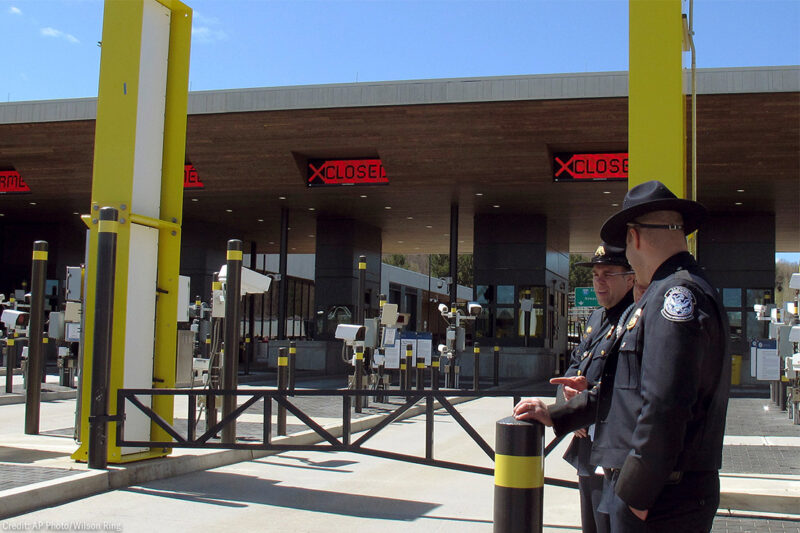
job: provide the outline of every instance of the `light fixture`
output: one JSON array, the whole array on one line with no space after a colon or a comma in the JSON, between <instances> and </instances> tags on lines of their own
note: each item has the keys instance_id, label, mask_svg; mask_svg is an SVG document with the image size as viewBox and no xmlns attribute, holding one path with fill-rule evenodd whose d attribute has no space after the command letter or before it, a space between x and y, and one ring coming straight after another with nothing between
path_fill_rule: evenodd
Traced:
<instances>
[{"instance_id":1,"label":"light fixture","mask_svg":"<svg viewBox=\"0 0 800 533\"><path fill-rule=\"evenodd\" d=\"M397 243L402 244L405 242L402 240L398 240Z\"/></svg>"},{"instance_id":2,"label":"light fixture","mask_svg":"<svg viewBox=\"0 0 800 533\"><path fill-rule=\"evenodd\" d=\"M491 207L495 208L500 208L501 206L496 204Z\"/></svg>"},{"instance_id":3,"label":"light fixture","mask_svg":"<svg viewBox=\"0 0 800 533\"><path fill-rule=\"evenodd\" d=\"M608 191L603 191L603 194L609 194L612 192Z\"/></svg>"},{"instance_id":4,"label":"light fixture","mask_svg":"<svg viewBox=\"0 0 800 533\"><path fill-rule=\"evenodd\" d=\"M313 234L309 234L308 236L309 238L313 238L316 236Z\"/></svg>"},{"instance_id":5,"label":"light fixture","mask_svg":"<svg viewBox=\"0 0 800 533\"><path fill-rule=\"evenodd\" d=\"M196 198L192 198L191 201L193 202L197 202L200 201Z\"/></svg>"},{"instance_id":6,"label":"light fixture","mask_svg":"<svg viewBox=\"0 0 800 533\"><path fill-rule=\"evenodd\" d=\"M35 202L30 202L31 207L32 206L36 206L38 204Z\"/></svg>"},{"instance_id":7,"label":"light fixture","mask_svg":"<svg viewBox=\"0 0 800 533\"><path fill-rule=\"evenodd\" d=\"M735 202L735 205L740 206L742 205L742 202Z\"/></svg>"},{"instance_id":8,"label":"light fixture","mask_svg":"<svg viewBox=\"0 0 800 533\"><path fill-rule=\"evenodd\" d=\"M73 212L73 215L79 215L79 212Z\"/></svg>"},{"instance_id":9,"label":"light fixture","mask_svg":"<svg viewBox=\"0 0 800 533\"><path fill-rule=\"evenodd\" d=\"M232 213L232 209L226 209L226 212L231 213Z\"/></svg>"},{"instance_id":10,"label":"light fixture","mask_svg":"<svg viewBox=\"0 0 800 533\"><path fill-rule=\"evenodd\" d=\"M284 196L279 196L278 199L281 200L286 200L286 197Z\"/></svg>"},{"instance_id":11,"label":"light fixture","mask_svg":"<svg viewBox=\"0 0 800 533\"><path fill-rule=\"evenodd\" d=\"M264 222L264 219L258 219L258 222Z\"/></svg>"},{"instance_id":12,"label":"light fixture","mask_svg":"<svg viewBox=\"0 0 800 533\"><path fill-rule=\"evenodd\" d=\"M412 216L407 216L407 220L413 220L414 217Z\"/></svg>"},{"instance_id":13,"label":"light fixture","mask_svg":"<svg viewBox=\"0 0 800 533\"><path fill-rule=\"evenodd\" d=\"M360 195L361 198L365 198L369 197L365 194Z\"/></svg>"},{"instance_id":14,"label":"light fixture","mask_svg":"<svg viewBox=\"0 0 800 533\"><path fill-rule=\"evenodd\" d=\"M743 189L737 189L736 192L741 193L745 192L745 190Z\"/></svg>"},{"instance_id":15,"label":"light fixture","mask_svg":"<svg viewBox=\"0 0 800 533\"><path fill-rule=\"evenodd\" d=\"M315 211L315 208L313 207L309 207L308 210L311 211Z\"/></svg>"},{"instance_id":16,"label":"light fixture","mask_svg":"<svg viewBox=\"0 0 800 533\"><path fill-rule=\"evenodd\" d=\"M617 203L612 203L612 205L611 203L612 207L617 207L620 205Z\"/></svg>"},{"instance_id":17,"label":"light fixture","mask_svg":"<svg viewBox=\"0 0 800 533\"><path fill-rule=\"evenodd\" d=\"M430 229L434 226L430 225L427 225L425 227L428 229Z\"/></svg>"},{"instance_id":18,"label":"light fixture","mask_svg":"<svg viewBox=\"0 0 800 533\"><path fill-rule=\"evenodd\" d=\"M475 193L475 196L483 196L483 193L482 193L478 192L480 193Z\"/></svg>"},{"instance_id":19,"label":"light fixture","mask_svg":"<svg viewBox=\"0 0 800 533\"><path fill-rule=\"evenodd\" d=\"M385 206L384 209L389 210L393 208L390 206Z\"/></svg>"},{"instance_id":20,"label":"light fixture","mask_svg":"<svg viewBox=\"0 0 800 533\"><path fill-rule=\"evenodd\" d=\"M271 245L273 245L276 243L273 241L269 241L270 246Z\"/></svg>"},{"instance_id":21,"label":"light fixture","mask_svg":"<svg viewBox=\"0 0 800 533\"><path fill-rule=\"evenodd\" d=\"M4 217L6 215L4 213L0 213L0 217Z\"/></svg>"}]
</instances>

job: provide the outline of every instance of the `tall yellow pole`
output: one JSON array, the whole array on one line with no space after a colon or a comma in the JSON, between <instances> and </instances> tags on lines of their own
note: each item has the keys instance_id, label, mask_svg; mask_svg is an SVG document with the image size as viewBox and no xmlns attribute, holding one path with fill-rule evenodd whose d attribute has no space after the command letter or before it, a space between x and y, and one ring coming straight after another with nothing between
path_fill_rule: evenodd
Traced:
<instances>
[{"instance_id":1,"label":"tall yellow pole","mask_svg":"<svg viewBox=\"0 0 800 533\"><path fill-rule=\"evenodd\" d=\"M654 179L661 181L679 197L686 198L686 153L685 100L683 92L682 50L683 28L681 8L681 0L629 0L629 187Z\"/></svg>"}]
</instances>

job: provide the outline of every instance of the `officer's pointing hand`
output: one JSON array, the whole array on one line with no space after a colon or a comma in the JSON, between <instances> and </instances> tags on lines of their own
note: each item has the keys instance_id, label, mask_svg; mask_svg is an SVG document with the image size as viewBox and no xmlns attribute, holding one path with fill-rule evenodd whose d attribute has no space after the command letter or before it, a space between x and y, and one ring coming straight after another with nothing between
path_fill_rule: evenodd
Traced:
<instances>
[{"instance_id":1,"label":"officer's pointing hand","mask_svg":"<svg viewBox=\"0 0 800 533\"><path fill-rule=\"evenodd\" d=\"M586 390L588 388L588 384L587 380L585 376L572 376L568 377L553 378L549 380L551 384L562 385L570 387L575 390L579 392Z\"/></svg>"},{"instance_id":2,"label":"officer's pointing hand","mask_svg":"<svg viewBox=\"0 0 800 533\"><path fill-rule=\"evenodd\" d=\"M514 407L513 414L516 419L521 420L535 420L547 426L552 426L553 424L552 420L549 414L547 406L539 398L524 398Z\"/></svg>"}]
</instances>

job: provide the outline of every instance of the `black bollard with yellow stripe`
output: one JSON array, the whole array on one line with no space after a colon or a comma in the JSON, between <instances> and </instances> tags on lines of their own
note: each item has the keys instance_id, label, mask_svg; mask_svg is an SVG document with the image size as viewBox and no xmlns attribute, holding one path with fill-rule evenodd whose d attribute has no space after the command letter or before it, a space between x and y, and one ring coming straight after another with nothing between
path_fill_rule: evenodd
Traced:
<instances>
[{"instance_id":1,"label":"black bollard with yellow stripe","mask_svg":"<svg viewBox=\"0 0 800 533\"><path fill-rule=\"evenodd\" d=\"M431 390L439 390L440 361L440 357L437 355L433 355L431 363Z\"/></svg>"},{"instance_id":2,"label":"black bollard with yellow stripe","mask_svg":"<svg viewBox=\"0 0 800 533\"><path fill-rule=\"evenodd\" d=\"M34 241L33 248L31 283L31 303L29 325L30 336L27 368L28 380L26 395L25 434L34 435L39 435L41 384L45 354L44 353L43 340L47 338L43 333L45 293L45 284L48 256L48 243L44 241Z\"/></svg>"},{"instance_id":3,"label":"black bollard with yellow stripe","mask_svg":"<svg viewBox=\"0 0 800 533\"><path fill-rule=\"evenodd\" d=\"M93 469L105 469L107 465L107 438L108 396L113 326L113 311L117 240L119 223L117 209L110 207L102 207L99 212L98 222L95 303L95 322L92 343L91 397L89 423L88 466Z\"/></svg>"},{"instance_id":4,"label":"black bollard with yellow stripe","mask_svg":"<svg viewBox=\"0 0 800 533\"><path fill-rule=\"evenodd\" d=\"M296 341L290 341L289 348L288 371L288 389L294 392L295 388L296 360L297 347L296 346Z\"/></svg>"},{"instance_id":5,"label":"black bollard with yellow stripe","mask_svg":"<svg viewBox=\"0 0 800 533\"><path fill-rule=\"evenodd\" d=\"M416 384L417 390L424 390L424 384L425 380L424 377L425 361L425 357L418 354L416 368L417 366L416 379Z\"/></svg>"},{"instance_id":6,"label":"black bollard with yellow stripe","mask_svg":"<svg viewBox=\"0 0 800 533\"><path fill-rule=\"evenodd\" d=\"M494 533L516 533L541 532L543 525L544 443L544 426L537 422L519 421L510 416L496 422L494 513Z\"/></svg>"},{"instance_id":7,"label":"black bollard with yellow stripe","mask_svg":"<svg viewBox=\"0 0 800 533\"><path fill-rule=\"evenodd\" d=\"M475 342L473 348L474 357L473 362L473 390L479 390L480 386L480 348L479 343Z\"/></svg>"},{"instance_id":8,"label":"black bollard with yellow stripe","mask_svg":"<svg viewBox=\"0 0 800 533\"><path fill-rule=\"evenodd\" d=\"M407 370L406 375L406 380L403 387L406 390L411 390L412 386L412 370L414 366L413 361L413 348L411 344L408 344L406 348L406 354L405 361Z\"/></svg>"},{"instance_id":9,"label":"black bollard with yellow stripe","mask_svg":"<svg viewBox=\"0 0 800 533\"><path fill-rule=\"evenodd\" d=\"M288 359L285 347L279 347L278 364L278 389L282 391L287 389L288 377ZM277 422L277 434L280 436L286 436L286 408L282 405L278 405Z\"/></svg>"},{"instance_id":10,"label":"black bollard with yellow stripe","mask_svg":"<svg viewBox=\"0 0 800 533\"><path fill-rule=\"evenodd\" d=\"M15 338L9 333L6 339L5 353L6 369L6 379L5 392L9 394L13 392L13 374L16 364L16 353Z\"/></svg>"},{"instance_id":11,"label":"black bollard with yellow stripe","mask_svg":"<svg viewBox=\"0 0 800 533\"><path fill-rule=\"evenodd\" d=\"M230 391L238 389L238 372L240 325L241 275L243 253L241 240L231 239L227 244L226 264L225 301L224 346L222 373L222 389ZM236 437L236 419L230 421L223 427L221 432L222 442L229 444L235 443ZM225 395L222 399L222 413L223 419L234 412L237 406L237 397L233 395Z\"/></svg>"},{"instance_id":12,"label":"black bollard with yellow stripe","mask_svg":"<svg viewBox=\"0 0 800 533\"><path fill-rule=\"evenodd\" d=\"M494 355L493 366L493 384L495 387L499 386L499 374L500 352L500 347L496 344L493 351Z\"/></svg>"},{"instance_id":13,"label":"black bollard with yellow stripe","mask_svg":"<svg viewBox=\"0 0 800 533\"><path fill-rule=\"evenodd\" d=\"M358 391L362 390L364 367L363 369L364 361L364 346L358 343L355 347L355 359L354 390ZM355 396L355 413L362 413L363 396Z\"/></svg>"}]
</instances>

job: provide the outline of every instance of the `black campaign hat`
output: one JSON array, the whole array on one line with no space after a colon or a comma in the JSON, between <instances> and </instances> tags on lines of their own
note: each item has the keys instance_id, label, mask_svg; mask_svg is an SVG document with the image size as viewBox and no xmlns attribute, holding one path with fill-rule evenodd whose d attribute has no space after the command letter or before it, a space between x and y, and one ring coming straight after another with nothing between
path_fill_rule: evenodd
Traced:
<instances>
[{"instance_id":1,"label":"black campaign hat","mask_svg":"<svg viewBox=\"0 0 800 533\"><path fill-rule=\"evenodd\" d=\"M575 263L576 266L582 266L591 267L595 265L614 265L621 266L627 269L631 268L627 260L625 253L625 249L604 243L603 242L596 250L594 255L590 261Z\"/></svg>"},{"instance_id":2,"label":"black campaign hat","mask_svg":"<svg viewBox=\"0 0 800 533\"><path fill-rule=\"evenodd\" d=\"M707 211L705 207L694 201L679 198L673 193L661 182L653 180L638 185L630 189L624 198L622 210L609 218L601 228L601 238L607 243L618 246L625 246L627 229L627 224L631 222L637 217L650 212L666 210L679 212L683 218L683 232L687 235L695 231L706 217Z\"/></svg>"}]
</instances>

